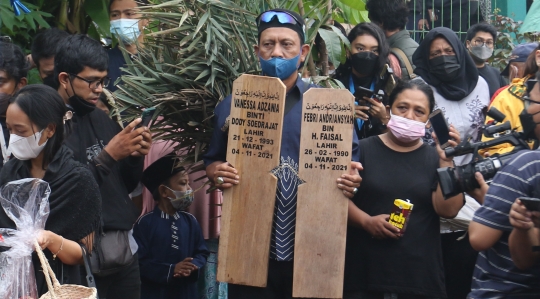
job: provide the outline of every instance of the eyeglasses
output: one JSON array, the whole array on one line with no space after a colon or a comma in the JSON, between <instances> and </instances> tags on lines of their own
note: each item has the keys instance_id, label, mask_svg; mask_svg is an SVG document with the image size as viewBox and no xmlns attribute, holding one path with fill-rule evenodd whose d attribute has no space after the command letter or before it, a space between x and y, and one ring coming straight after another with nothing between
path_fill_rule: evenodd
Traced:
<instances>
[{"instance_id":1,"label":"eyeglasses","mask_svg":"<svg viewBox=\"0 0 540 299\"><path fill-rule=\"evenodd\" d=\"M89 84L89 88L93 90L99 88L100 86L105 88L106 87L107 87L110 82L110 78L108 77L104 77L98 80L90 80L86 79L74 74L70 74L70 75L75 77L88 83Z\"/></svg>"},{"instance_id":2,"label":"eyeglasses","mask_svg":"<svg viewBox=\"0 0 540 299\"><path fill-rule=\"evenodd\" d=\"M481 47L479 46L484 46L484 45L490 48L493 48L494 44L494 42L493 41L489 41L485 42L483 40L477 39L472 41L473 45L476 46Z\"/></svg>"}]
</instances>

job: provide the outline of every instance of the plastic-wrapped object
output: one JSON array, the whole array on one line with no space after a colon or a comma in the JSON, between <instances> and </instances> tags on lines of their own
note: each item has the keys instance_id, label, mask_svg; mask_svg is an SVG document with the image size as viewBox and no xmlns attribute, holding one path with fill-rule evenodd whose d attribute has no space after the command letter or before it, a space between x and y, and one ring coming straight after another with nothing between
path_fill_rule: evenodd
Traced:
<instances>
[{"instance_id":1,"label":"plastic-wrapped object","mask_svg":"<svg viewBox=\"0 0 540 299\"><path fill-rule=\"evenodd\" d=\"M48 198L50 194L50 189L47 182L37 179L24 179L8 183L0 189L0 204L8 216L15 224L17 229L0 228L0 246L9 248L8 250L0 253L0 299L37 299L38 297L31 255L34 250L34 243L40 232L44 229L49 213L49 205Z\"/></svg>"}]
</instances>

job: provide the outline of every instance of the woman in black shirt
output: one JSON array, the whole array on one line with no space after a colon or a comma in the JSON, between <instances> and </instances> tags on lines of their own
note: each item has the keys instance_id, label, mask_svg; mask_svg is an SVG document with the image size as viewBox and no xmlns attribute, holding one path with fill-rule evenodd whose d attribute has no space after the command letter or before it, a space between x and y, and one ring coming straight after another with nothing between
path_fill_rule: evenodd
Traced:
<instances>
[{"instance_id":1,"label":"woman in black shirt","mask_svg":"<svg viewBox=\"0 0 540 299\"><path fill-rule=\"evenodd\" d=\"M98 186L92 174L87 167L73 160L73 152L64 145L64 118L67 108L56 90L44 85L30 85L23 88L14 95L7 110L7 126L11 134L9 147L14 157L5 164L0 173L0 185L4 185L12 181L29 178L41 179L49 184L50 189L49 202L50 212L45 224L45 230L41 232L37 239L59 281L63 284L82 284L79 266L83 260L83 252L79 244L84 244L90 251L96 242L100 230L101 198ZM32 256L39 297L47 290L42 268L36 254ZM0 207L0 227L16 229L15 224Z\"/></svg>"},{"instance_id":2,"label":"woman in black shirt","mask_svg":"<svg viewBox=\"0 0 540 299\"><path fill-rule=\"evenodd\" d=\"M374 136L360 141L360 161L365 169L360 174L363 180L357 194L349 203L349 223L347 242L345 274L344 299L361 298L412 298L445 298L444 275L442 263L439 227L439 217L454 218L464 203L463 194L444 200L437 179L437 167L453 167L452 159L447 157L437 144L437 149L423 143L422 138L425 133L425 125L434 106L434 96L429 86L419 79L406 82L400 82L390 96L388 112L391 117L388 126L388 132L379 136ZM388 222L389 215L396 199L409 200L414 205L406 230L402 236L398 234L399 230ZM459 140L458 132L451 126L450 134L455 141L451 141L451 145L455 146Z\"/></svg>"}]
</instances>

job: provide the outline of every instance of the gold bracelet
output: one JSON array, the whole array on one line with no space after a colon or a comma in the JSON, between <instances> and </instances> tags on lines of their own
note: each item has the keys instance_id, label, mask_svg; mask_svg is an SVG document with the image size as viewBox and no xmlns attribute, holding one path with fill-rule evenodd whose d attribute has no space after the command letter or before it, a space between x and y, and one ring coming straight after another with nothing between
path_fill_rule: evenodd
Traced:
<instances>
[{"instance_id":1,"label":"gold bracelet","mask_svg":"<svg viewBox=\"0 0 540 299\"><path fill-rule=\"evenodd\" d=\"M60 249L54 254L53 255L53 260L55 260L57 255L61 252L59 251L62 251L63 248L64 238L65 237L61 236L62 239Z\"/></svg>"}]
</instances>

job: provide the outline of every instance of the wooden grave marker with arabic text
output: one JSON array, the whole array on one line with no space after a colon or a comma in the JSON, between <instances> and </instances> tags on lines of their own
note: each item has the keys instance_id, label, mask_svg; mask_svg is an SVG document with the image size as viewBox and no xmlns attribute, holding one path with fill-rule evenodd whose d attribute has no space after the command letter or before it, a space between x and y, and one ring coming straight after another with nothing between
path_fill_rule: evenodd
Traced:
<instances>
[{"instance_id":1,"label":"wooden grave marker with arabic text","mask_svg":"<svg viewBox=\"0 0 540 299\"><path fill-rule=\"evenodd\" d=\"M260 287L265 287L267 282L270 243L277 184L277 179L270 171L280 165L280 151L286 86L277 78L244 74L234 81L232 96L226 160L239 171L240 183L223 191L223 199L217 280L223 282Z\"/></svg>"},{"instance_id":2,"label":"wooden grave marker with arabic text","mask_svg":"<svg viewBox=\"0 0 540 299\"><path fill-rule=\"evenodd\" d=\"M335 181L343 174L349 172L351 164L354 114L354 97L348 90L324 89L309 89L303 96L302 122L299 165L299 177L305 182L298 187L294 263L293 297L326 298L342 298L344 270L348 201Z\"/></svg>"}]
</instances>

